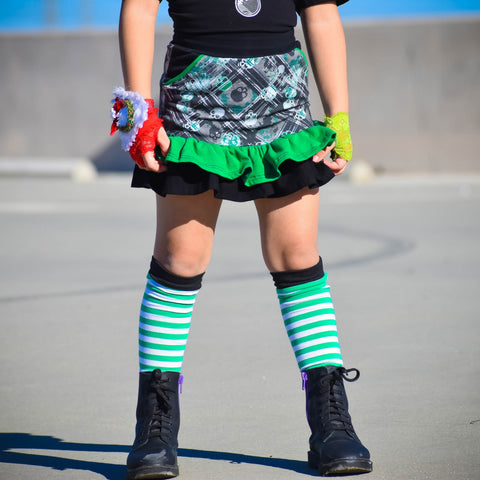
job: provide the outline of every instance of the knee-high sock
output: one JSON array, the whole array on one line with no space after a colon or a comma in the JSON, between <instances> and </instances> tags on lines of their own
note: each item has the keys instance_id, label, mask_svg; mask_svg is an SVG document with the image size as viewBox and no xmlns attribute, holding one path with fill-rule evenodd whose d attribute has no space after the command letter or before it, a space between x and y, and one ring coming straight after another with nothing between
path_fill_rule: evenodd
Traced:
<instances>
[{"instance_id":1,"label":"knee-high sock","mask_svg":"<svg viewBox=\"0 0 480 480\"><path fill-rule=\"evenodd\" d=\"M283 319L299 367L301 371L324 365L332 365L343 366L343 362L338 338L335 313L330 293L330 288L327 284L327 276L324 272L321 260L318 264L305 270L271 273L276 286Z\"/></svg>"},{"instance_id":2,"label":"knee-high sock","mask_svg":"<svg viewBox=\"0 0 480 480\"><path fill-rule=\"evenodd\" d=\"M140 371L150 371L157 369L168 371L180 372L183 360L189 332L194 302L200 288L203 274L193 277L181 277L165 270L156 260L152 259L141 307L139 325L139 355Z\"/></svg>"}]
</instances>

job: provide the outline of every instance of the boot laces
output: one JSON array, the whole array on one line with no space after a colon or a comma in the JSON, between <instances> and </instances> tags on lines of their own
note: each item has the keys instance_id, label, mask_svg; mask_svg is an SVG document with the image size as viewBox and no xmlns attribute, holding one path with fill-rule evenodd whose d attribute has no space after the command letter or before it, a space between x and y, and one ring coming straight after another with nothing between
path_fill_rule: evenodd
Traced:
<instances>
[{"instance_id":1,"label":"boot laces","mask_svg":"<svg viewBox=\"0 0 480 480\"><path fill-rule=\"evenodd\" d=\"M160 371L154 371L150 385L151 390L156 394L156 403L154 407L152 418L149 431L149 438L167 436L170 434L172 427L172 419L170 413L172 406L168 394L170 392L170 388L168 379L162 378Z\"/></svg>"},{"instance_id":2,"label":"boot laces","mask_svg":"<svg viewBox=\"0 0 480 480\"><path fill-rule=\"evenodd\" d=\"M360 377L360 372L354 368L348 370L342 367L336 370L329 375L324 377L323 381L329 384L329 409L325 413L330 420L324 424L332 430L345 431L355 434L350 415L348 411L348 405L347 400L342 383L342 379L352 383ZM355 372L355 376L349 378L349 373Z\"/></svg>"}]
</instances>

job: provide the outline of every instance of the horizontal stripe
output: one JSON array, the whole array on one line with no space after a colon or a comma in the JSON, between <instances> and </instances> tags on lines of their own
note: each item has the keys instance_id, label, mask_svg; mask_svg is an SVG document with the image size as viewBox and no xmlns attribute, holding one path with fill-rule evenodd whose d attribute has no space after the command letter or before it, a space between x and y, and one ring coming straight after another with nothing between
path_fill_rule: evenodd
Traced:
<instances>
[{"instance_id":1,"label":"horizontal stripe","mask_svg":"<svg viewBox=\"0 0 480 480\"><path fill-rule=\"evenodd\" d=\"M157 303L148 301L144 299L142 302L141 307L146 311L170 310L173 308L181 309L181 311L188 311L193 309L193 303L180 304L176 302L167 302Z\"/></svg>"},{"instance_id":2,"label":"horizontal stripe","mask_svg":"<svg viewBox=\"0 0 480 480\"><path fill-rule=\"evenodd\" d=\"M311 289L315 289L317 290L322 289L327 286L326 283L328 277L326 273L322 278L308 282L299 285L277 289L277 294L280 296L285 295L289 295L296 292L301 291L307 291Z\"/></svg>"},{"instance_id":3,"label":"horizontal stripe","mask_svg":"<svg viewBox=\"0 0 480 480\"><path fill-rule=\"evenodd\" d=\"M337 332L336 323L332 321L327 322L314 322L311 324L307 323L296 328L291 329L287 332L291 341L313 334L334 335L338 335Z\"/></svg>"},{"instance_id":4,"label":"horizontal stripe","mask_svg":"<svg viewBox=\"0 0 480 480\"><path fill-rule=\"evenodd\" d=\"M315 318L317 319L323 316L328 315L332 316L330 320L318 320L321 322L327 324L336 324L335 313L334 309L328 309L316 312L310 312L295 316L288 319L284 320L285 327L288 329L290 325L291 325L299 321L304 320L311 318Z\"/></svg>"},{"instance_id":5,"label":"horizontal stripe","mask_svg":"<svg viewBox=\"0 0 480 480\"><path fill-rule=\"evenodd\" d=\"M186 307L165 305L163 304L154 309L149 308L145 308L142 303L141 311L147 314L157 315L159 314L154 312L160 312L164 313L168 315L170 313L184 315L191 315L193 308L192 306L184 306Z\"/></svg>"},{"instance_id":6,"label":"horizontal stripe","mask_svg":"<svg viewBox=\"0 0 480 480\"><path fill-rule=\"evenodd\" d=\"M158 369L166 371L180 371L183 362L166 362L158 361L144 360L140 359L140 371L149 371L154 369Z\"/></svg>"},{"instance_id":7,"label":"horizontal stripe","mask_svg":"<svg viewBox=\"0 0 480 480\"><path fill-rule=\"evenodd\" d=\"M323 337L320 337L313 340L306 341L306 342L299 343L296 345L292 347L295 352L299 350L304 350L314 346L329 344L335 344L339 345L338 338L337 336L327 336Z\"/></svg>"},{"instance_id":8,"label":"horizontal stripe","mask_svg":"<svg viewBox=\"0 0 480 480\"><path fill-rule=\"evenodd\" d=\"M326 359L317 361L309 362L305 362L300 368L302 371L312 369L310 368L315 368L328 365L331 366L331 365L341 367L343 366L343 361L342 359L334 358L330 359Z\"/></svg>"},{"instance_id":9,"label":"horizontal stripe","mask_svg":"<svg viewBox=\"0 0 480 480\"><path fill-rule=\"evenodd\" d=\"M180 314L175 312L171 312L158 310L156 312L152 312L144 311L142 308L140 311L140 316L146 319L150 319L156 321L166 321L172 323L187 323L191 322L191 318L192 316L191 312Z\"/></svg>"},{"instance_id":10,"label":"horizontal stripe","mask_svg":"<svg viewBox=\"0 0 480 480\"><path fill-rule=\"evenodd\" d=\"M314 329L310 329L296 332L292 332L289 338L293 348L299 344L307 342L318 339L322 340L327 337L338 338L338 334L336 328L331 330L321 331L314 331L324 326L320 326Z\"/></svg>"},{"instance_id":11,"label":"horizontal stripe","mask_svg":"<svg viewBox=\"0 0 480 480\"><path fill-rule=\"evenodd\" d=\"M312 356L316 356L326 354L335 350L335 355L341 355L340 348L338 341L332 343L328 343L321 346L316 345L296 351L295 355L298 361L305 358L311 358Z\"/></svg>"},{"instance_id":12,"label":"horizontal stripe","mask_svg":"<svg viewBox=\"0 0 480 480\"><path fill-rule=\"evenodd\" d=\"M333 304L329 303L330 304L320 305L313 305L305 308L301 308L293 310L289 312L282 313L284 320L285 321L293 317L295 317L301 315L318 311L328 310L332 310Z\"/></svg>"},{"instance_id":13,"label":"horizontal stripe","mask_svg":"<svg viewBox=\"0 0 480 480\"><path fill-rule=\"evenodd\" d=\"M321 352L317 350L296 356L298 362L301 362L308 359L315 358L321 356L321 357L326 356L341 356L341 352L339 347L335 348L322 349Z\"/></svg>"},{"instance_id":14,"label":"horizontal stripe","mask_svg":"<svg viewBox=\"0 0 480 480\"><path fill-rule=\"evenodd\" d=\"M153 280L150 276L147 281L147 285L146 289L147 291L151 289L156 292L162 292L167 293L173 296L180 296L178 297L187 296L195 296L199 291L199 289L193 290L179 290L166 287Z\"/></svg>"},{"instance_id":15,"label":"horizontal stripe","mask_svg":"<svg viewBox=\"0 0 480 480\"><path fill-rule=\"evenodd\" d=\"M139 335L143 335L152 338L164 339L166 341L185 341L188 335L184 333L174 333L156 332L150 331L140 328L139 329ZM176 329L175 332L179 332Z\"/></svg>"},{"instance_id":16,"label":"horizontal stripe","mask_svg":"<svg viewBox=\"0 0 480 480\"><path fill-rule=\"evenodd\" d=\"M280 304L281 309L284 310L283 309L296 304L306 302L311 302L312 300L327 299L330 303L331 301L331 297L329 293L325 292L326 293L322 293L306 297L302 297L298 299L289 299L288 301L282 302Z\"/></svg>"},{"instance_id":17,"label":"horizontal stripe","mask_svg":"<svg viewBox=\"0 0 480 480\"><path fill-rule=\"evenodd\" d=\"M178 335L183 334L188 335L189 331L189 328L169 328L153 326L140 322L139 328L145 331L149 332L153 332Z\"/></svg>"},{"instance_id":18,"label":"horizontal stripe","mask_svg":"<svg viewBox=\"0 0 480 480\"><path fill-rule=\"evenodd\" d=\"M312 366L313 365L336 365L343 366L343 361L341 356L328 355L319 355L318 357L307 359L298 363L300 370L303 370Z\"/></svg>"},{"instance_id":19,"label":"horizontal stripe","mask_svg":"<svg viewBox=\"0 0 480 480\"><path fill-rule=\"evenodd\" d=\"M286 326L287 332L303 327L307 325L311 325L315 323L321 324L329 327L335 325L335 314L327 314L325 315L319 315L312 317L308 317L301 320L296 321ZM327 321L332 323L325 325Z\"/></svg>"},{"instance_id":20,"label":"horizontal stripe","mask_svg":"<svg viewBox=\"0 0 480 480\"><path fill-rule=\"evenodd\" d=\"M154 344L161 344L166 346L179 347L186 345L187 341L187 336L183 336L183 338L179 339L170 339L163 336L153 336L152 334L146 335L139 333L139 342L148 342Z\"/></svg>"},{"instance_id":21,"label":"horizontal stripe","mask_svg":"<svg viewBox=\"0 0 480 480\"><path fill-rule=\"evenodd\" d=\"M190 325L191 321L191 316L180 316L176 315L174 316L164 315L160 315L144 314L144 312L140 311L140 319L149 324L161 326L163 324L167 324L173 326L180 326L183 324Z\"/></svg>"},{"instance_id":22,"label":"horizontal stripe","mask_svg":"<svg viewBox=\"0 0 480 480\"><path fill-rule=\"evenodd\" d=\"M165 322L175 324L190 323L192 315L190 314L181 315L177 313L163 312L159 312L159 314L144 313L141 309L140 311L140 317L143 316L146 321L155 323L156 322Z\"/></svg>"},{"instance_id":23,"label":"horizontal stripe","mask_svg":"<svg viewBox=\"0 0 480 480\"><path fill-rule=\"evenodd\" d=\"M157 361L172 362L179 362L183 360L183 355L159 355L151 354L139 351L139 354L140 362L148 362L152 361L159 362Z\"/></svg>"},{"instance_id":24,"label":"horizontal stripe","mask_svg":"<svg viewBox=\"0 0 480 480\"><path fill-rule=\"evenodd\" d=\"M289 304L285 306L281 306L282 315L286 314L292 311L306 308L310 307L325 308L329 308L325 306L333 303L330 296L320 299L315 299L307 301L284 302L284 305L288 303Z\"/></svg>"},{"instance_id":25,"label":"horizontal stripe","mask_svg":"<svg viewBox=\"0 0 480 480\"><path fill-rule=\"evenodd\" d=\"M183 357L184 349L178 350L169 350L150 348L143 346L139 345L139 352L141 352L140 356L143 358L162 357L176 357L180 358Z\"/></svg>"},{"instance_id":26,"label":"horizontal stripe","mask_svg":"<svg viewBox=\"0 0 480 480\"><path fill-rule=\"evenodd\" d=\"M166 344L160 339L154 339L156 338L151 339L146 337L148 339L139 339L139 346L147 348L158 349L162 349L179 352L180 351L184 351L186 346L186 340L181 344Z\"/></svg>"},{"instance_id":27,"label":"horizontal stripe","mask_svg":"<svg viewBox=\"0 0 480 480\"><path fill-rule=\"evenodd\" d=\"M147 290L144 294L142 298L145 300L150 301L156 303L164 303L185 304L191 304L195 303L195 297L177 297L165 295Z\"/></svg>"},{"instance_id":28,"label":"horizontal stripe","mask_svg":"<svg viewBox=\"0 0 480 480\"><path fill-rule=\"evenodd\" d=\"M156 285L151 283L152 282L147 282L145 290L146 293L152 292L155 295L166 295L175 298L185 298L190 297L194 298L197 294L198 290L191 291L189 290L182 290L170 289L166 287Z\"/></svg>"},{"instance_id":29,"label":"horizontal stripe","mask_svg":"<svg viewBox=\"0 0 480 480\"><path fill-rule=\"evenodd\" d=\"M154 328L160 328L169 329L173 332L180 333L182 330L190 328L190 322L184 322L176 324L177 323L162 322L158 322L144 319L140 316L140 324Z\"/></svg>"},{"instance_id":30,"label":"horizontal stripe","mask_svg":"<svg viewBox=\"0 0 480 480\"><path fill-rule=\"evenodd\" d=\"M142 302L150 302L153 304L158 304L162 305L166 304L173 305L193 305L195 302L195 297L182 298L169 297L171 296L155 295L149 294L149 292L145 292L144 296L142 298Z\"/></svg>"},{"instance_id":31,"label":"horizontal stripe","mask_svg":"<svg viewBox=\"0 0 480 480\"><path fill-rule=\"evenodd\" d=\"M178 298L164 295L149 295L146 292L143 297L143 302L149 302L153 304L153 305L166 303L173 304L182 304L193 305L195 302L195 297L184 298L182 297Z\"/></svg>"}]
</instances>

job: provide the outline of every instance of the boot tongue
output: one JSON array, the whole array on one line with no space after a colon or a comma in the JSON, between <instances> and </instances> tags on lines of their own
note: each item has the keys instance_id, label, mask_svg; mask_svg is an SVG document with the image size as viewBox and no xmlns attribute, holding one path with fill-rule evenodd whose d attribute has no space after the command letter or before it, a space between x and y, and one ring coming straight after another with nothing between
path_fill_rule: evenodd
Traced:
<instances>
[{"instance_id":1,"label":"boot tongue","mask_svg":"<svg viewBox=\"0 0 480 480\"><path fill-rule=\"evenodd\" d=\"M155 393L160 400L168 406L169 400L167 393L174 392L174 385L169 376L159 370L155 370L152 375L150 385L151 390Z\"/></svg>"}]
</instances>

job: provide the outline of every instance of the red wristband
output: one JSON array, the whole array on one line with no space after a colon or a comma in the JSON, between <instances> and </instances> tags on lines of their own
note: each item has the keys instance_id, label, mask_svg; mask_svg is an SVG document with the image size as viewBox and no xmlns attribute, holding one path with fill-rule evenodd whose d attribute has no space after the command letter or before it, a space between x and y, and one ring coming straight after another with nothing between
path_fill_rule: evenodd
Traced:
<instances>
[{"instance_id":1,"label":"red wristband","mask_svg":"<svg viewBox=\"0 0 480 480\"><path fill-rule=\"evenodd\" d=\"M158 109L154 107L154 103L153 99L146 99L148 106L148 116L139 130L134 141L129 150L132 159L141 167L146 167L142 156L146 153L154 150L157 144L157 137L159 129L163 127L163 121L158 116Z\"/></svg>"}]
</instances>

